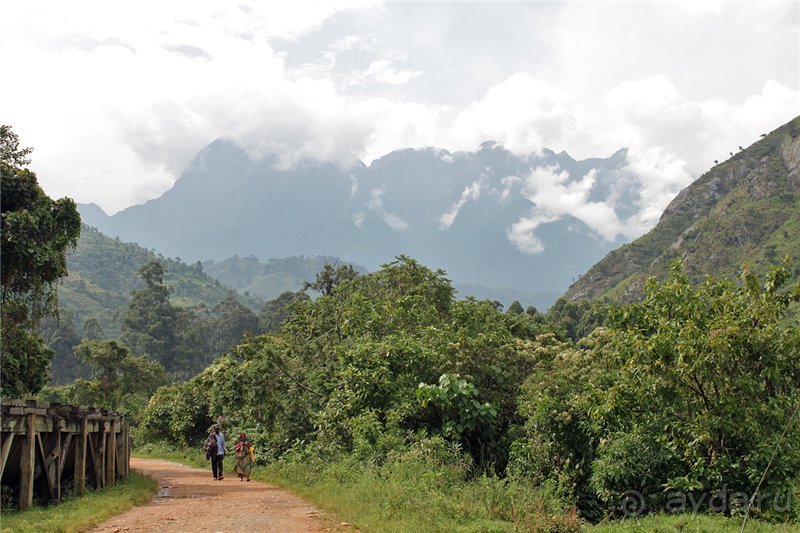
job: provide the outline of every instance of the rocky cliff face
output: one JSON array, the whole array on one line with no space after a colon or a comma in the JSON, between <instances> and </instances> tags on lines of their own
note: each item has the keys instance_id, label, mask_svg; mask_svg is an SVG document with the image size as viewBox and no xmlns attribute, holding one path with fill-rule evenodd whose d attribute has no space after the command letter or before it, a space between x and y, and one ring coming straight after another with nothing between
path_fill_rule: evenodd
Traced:
<instances>
[{"instance_id":1,"label":"rocky cliff face","mask_svg":"<svg viewBox=\"0 0 800 533\"><path fill-rule=\"evenodd\" d=\"M644 280L650 276L662 276L673 260L680 258L685 262L688 274L697 282L708 274L733 278L746 266L761 271L789 255L797 277L800 272L800 140L800 116L730 158L717 165L676 196L666 209L656 227L642 237L611 252L571 286L565 295L568 300L601 299L628 301L641 298Z\"/></svg>"}]
</instances>

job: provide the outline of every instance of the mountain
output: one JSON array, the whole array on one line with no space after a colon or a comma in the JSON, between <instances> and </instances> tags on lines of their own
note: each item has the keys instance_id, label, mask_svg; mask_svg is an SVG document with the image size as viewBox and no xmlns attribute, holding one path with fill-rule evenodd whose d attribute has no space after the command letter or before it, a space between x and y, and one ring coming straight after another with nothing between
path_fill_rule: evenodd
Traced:
<instances>
[{"instance_id":1,"label":"mountain","mask_svg":"<svg viewBox=\"0 0 800 533\"><path fill-rule=\"evenodd\" d=\"M656 226L644 236L611 252L570 287L565 296L570 301L601 299L628 301L641 298L644 280L650 276L662 277L671 261L680 258L685 262L687 272L696 283L707 274L735 279L745 264L759 272L788 255L791 259L795 278L800 275L800 118L797 117L722 163L718 164L677 195L664 212Z\"/></svg>"},{"instance_id":2,"label":"mountain","mask_svg":"<svg viewBox=\"0 0 800 533\"><path fill-rule=\"evenodd\" d=\"M153 260L159 260L165 269L165 282L172 290L172 303L183 306L202 306L211 307L236 292L204 272L201 264L188 265L177 260L163 257L150 250L106 236L96 229L83 224L77 248L67 255L69 276L61 281L58 290L59 308L63 316L70 316L78 333L87 319L96 318L107 337L116 337L120 334L121 316L127 308L131 292L144 286L135 274L142 266ZM258 314L263 301L257 297L238 295L240 301Z\"/></svg>"},{"instance_id":3,"label":"mountain","mask_svg":"<svg viewBox=\"0 0 800 533\"><path fill-rule=\"evenodd\" d=\"M230 141L219 139L201 151L168 192L160 197L109 216L90 205L78 206L103 232L189 261L206 260L220 261L236 255L246 257L335 256L373 270L404 253L429 266L444 269L458 287L475 287L484 294L501 294L545 310L574 279L624 240L620 236L601 236L601 230L568 213L541 192L547 188L566 191L595 208L602 204L622 221L636 212L639 190L627 169L627 151L621 150L607 158L575 160L566 153L549 151L525 156L515 155L494 142L486 142L476 151L454 153L433 148L397 150L367 165L360 162L348 167L306 159L288 166L275 155L254 158Z\"/></svg>"},{"instance_id":4,"label":"mountain","mask_svg":"<svg viewBox=\"0 0 800 533\"><path fill-rule=\"evenodd\" d=\"M278 259L271 259L267 262L261 262L254 256L242 257L234 256L222 261L207 261L202 264L204 271L224 284L235 289L240 293L251 294L266 300L274 299L282 293L287 291L296 292L302 290L305 282L313 282L316 276L326 264L337 265L343 262L339 259L331 256L293 257ZM366 273L366 269L358 265L351 265L357 272Z\"/></svg>"}]
</instances>

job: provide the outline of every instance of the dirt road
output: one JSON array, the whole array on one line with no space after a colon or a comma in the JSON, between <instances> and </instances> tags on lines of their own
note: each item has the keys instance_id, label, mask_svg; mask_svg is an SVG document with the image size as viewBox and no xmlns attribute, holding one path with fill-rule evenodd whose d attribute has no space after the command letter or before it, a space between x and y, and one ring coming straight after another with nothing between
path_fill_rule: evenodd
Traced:
<instances>
[{"instance_id":1,"label":"dirt road","mask_svg":"<svg viewBox=\"0 0 800 533\"><path fill-rule=\"evenodd\" d=\"M214 481L210 470L193 469L179 464L159 460L131 458L131 467L159 481L159 493L151 503L130 510L102 524L91 531L105 533L142 532L320 532L324 530L320 511L303 500L282 489L255 481L248 482L240 481L235 474L228 474L223 481ZM226 461L229 469L231 459Z\"/></svg>"}]
</instances>

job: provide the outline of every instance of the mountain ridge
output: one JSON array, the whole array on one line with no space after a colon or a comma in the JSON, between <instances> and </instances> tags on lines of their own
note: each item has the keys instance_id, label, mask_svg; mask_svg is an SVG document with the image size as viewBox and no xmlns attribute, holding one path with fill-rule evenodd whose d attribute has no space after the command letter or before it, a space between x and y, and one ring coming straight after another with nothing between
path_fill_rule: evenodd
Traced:
<instances>
[{"instance_id":1,"label":"mountain ridge","mask_svg":"<svg viewBox=\"0 0 800 533\"><path fill-rule=\"evenodd\" d=\"M361 162L347 167L307 159L284 168L274 155L256 159L230 141L220 138L199 152L171 189L158 198L104 217L92 206L78 206L105 233L190 261L221 261L233 256L247 257L334 256L372 270L404 253L433 268L443 268L458 286L479 286L493 294L508 294L508 286L518 290L517 299L545 310L577 277L610 250L626 240L620 235L610 237L566 209L535 198L539 187L561 188L587 203L603 202L621 221L633 215L640 189L620 185L635 183L627 167L627 151L621 148L609 157L576 160L567 153L548 150L519 157L491 140L474 151L451 152L433 147L398 149L365 165Z\"/></svg>"}]
</instances>

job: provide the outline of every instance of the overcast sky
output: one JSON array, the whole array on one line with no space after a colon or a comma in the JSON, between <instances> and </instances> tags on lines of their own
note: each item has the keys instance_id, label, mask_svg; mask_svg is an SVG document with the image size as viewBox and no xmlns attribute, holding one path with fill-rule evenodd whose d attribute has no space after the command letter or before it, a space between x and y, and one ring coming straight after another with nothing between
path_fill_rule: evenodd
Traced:
<instances>
[{"instance_id":1,"label":"overcast sky","mask_svg":"<svg viewBox=\"0 0 800 533\"><path fill-rule=\"evenodd\" d=\"M0 122L12 125L24 145L35 147L32 166L49 195L97 203L110 213L157 196L169 188L197 152L218 137L230 137L255 154L278 150L287 163L305 156L349 163L358 158L366 163L396 148L432 146L469 151L490 138L518 153L534 153L545 147L580 157L606 157L622 147L630 148L630 168L638 173L659 209L678 190L731 152L800 114L800 2L709 2L453 3L334 3L158 1L28 1L3 3L0 13L0 48L3 58L3 79L0 85Z\"/></svg>"}]
</instances>

